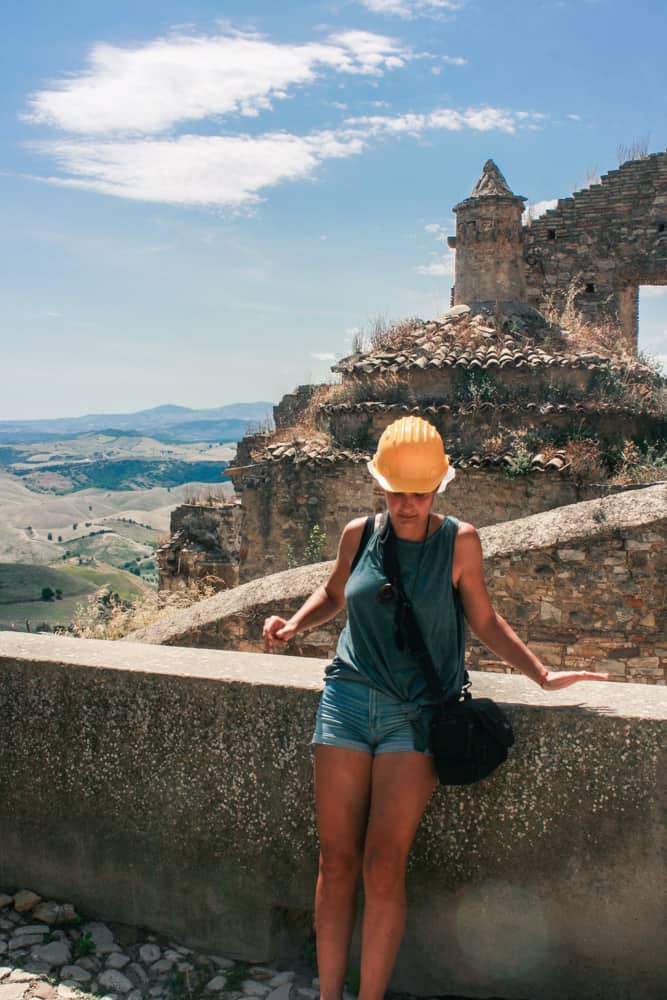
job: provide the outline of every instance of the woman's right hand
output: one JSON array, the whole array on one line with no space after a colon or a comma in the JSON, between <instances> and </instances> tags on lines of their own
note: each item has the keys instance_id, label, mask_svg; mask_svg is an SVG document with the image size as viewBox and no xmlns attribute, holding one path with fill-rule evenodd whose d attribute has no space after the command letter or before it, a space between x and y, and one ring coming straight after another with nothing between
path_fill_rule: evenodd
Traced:
<instances>
[{"instance_id":1,"label":"woman's right hand","mask_svg":"<svg viewBox=\"0 0 667 1000\"><path fill-rule=\"evenodd\" d=\"M289 640L297 633L297 626L277 616L271 616L265 620L262 633L265 644L271 652L272 650L284 648Z\"/></svg>"}]
</instances>

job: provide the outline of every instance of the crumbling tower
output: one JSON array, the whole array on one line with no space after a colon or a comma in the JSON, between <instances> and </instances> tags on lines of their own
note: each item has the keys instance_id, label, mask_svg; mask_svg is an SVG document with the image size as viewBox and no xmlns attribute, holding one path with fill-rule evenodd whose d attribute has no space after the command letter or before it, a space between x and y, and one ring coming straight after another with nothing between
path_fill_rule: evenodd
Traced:
<instances>
[{"instance_id":1,"label":"crumbling tower","mask_svg":"<svg viewBox=\"0 0 667 1000\"><path fill-rule=\"evenodd\" d=\"M496 164L490 158L485 164L480 178L469 197L454 207L457 219L456 237L448 241L451 248L456 248L455 277L453 304L506 303L526 302L522 216L525 198L514 194Z\"/></svg>"}]
</instances>

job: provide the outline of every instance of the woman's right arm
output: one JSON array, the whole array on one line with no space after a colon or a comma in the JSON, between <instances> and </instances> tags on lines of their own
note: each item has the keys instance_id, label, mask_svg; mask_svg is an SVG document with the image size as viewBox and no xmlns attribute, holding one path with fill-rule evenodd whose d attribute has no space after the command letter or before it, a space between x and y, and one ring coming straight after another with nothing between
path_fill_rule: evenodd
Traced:
<instances>
[{"instance_id":1,"label":"woman's right arm","mask_svg":"<svg viewBox=\"0 0 667 1000\"><path fill-rule=\"evenodd\" d=\"M265 620L263 631L264 641L271 650L284 647L289 640L298 633L315 627L333 618L345 605L344 589L351 570L351 565L360 543L366 519L362 517L349 522L344 529L340 538L336 560L328 581L314 592L291 618L285 620L277 616L271 616Z\"/></svg>"}]
</instances>

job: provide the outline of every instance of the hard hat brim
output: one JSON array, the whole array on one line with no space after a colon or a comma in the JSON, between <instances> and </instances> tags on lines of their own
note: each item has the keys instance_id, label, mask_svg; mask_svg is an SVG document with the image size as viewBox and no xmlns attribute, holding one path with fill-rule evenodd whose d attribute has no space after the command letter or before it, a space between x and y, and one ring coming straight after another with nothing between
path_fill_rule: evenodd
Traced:
<instances>
[{"instance_id":1,"label":"hard hat brim","mask_svg":"<svg viewBox=\"0 0 667 1000\"><path fill-rule=\"evenodd\" d=\"M377 470L372 460L367 463L367 468L372 477L376 480L381 487L388 492L419 492L428 493L432 492L443 493L447 486L455 477L455 469L450 465L446 473L440 482L429 489L411 490L400 490L390 484L388 480Z\"/></svg>"}]
</instances>

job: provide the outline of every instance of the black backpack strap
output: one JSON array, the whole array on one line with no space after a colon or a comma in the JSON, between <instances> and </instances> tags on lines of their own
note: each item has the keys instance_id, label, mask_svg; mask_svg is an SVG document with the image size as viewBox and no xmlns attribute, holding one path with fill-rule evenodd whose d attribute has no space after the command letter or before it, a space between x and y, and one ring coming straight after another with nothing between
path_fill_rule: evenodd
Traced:
<instances>
[{"instance_id":1,"label":"black backpack strap","mask_svg":"<svg viewBox=\"0 0 667 1000\"><path fill-rule=\"evenodd\" d=\"M383 571L394 589L397 597L394 623L397 645L402 649L404 642L416 658L427 684L430 696L435 704L443 703L443 693L441 683L415 614L402 585L396 545L396 538L391 519L387 516L387 522L383 524L381 537L382 541ZM468 690L470 684L468 675L466 670L464 686L464 697L470 697Z\"/></svg>"},{"instance_id":2,"label":"black backpack strap","mask_svg":"<svg viewBox=\"0 0 667 1000\"><path fill-rule=\"evenodd\" d=\"M351 565L350 573L352 573L356 567L375 529L375 514L368 516L365 523L360 541L355 556Z\"/></svg>"}]
</instances>

